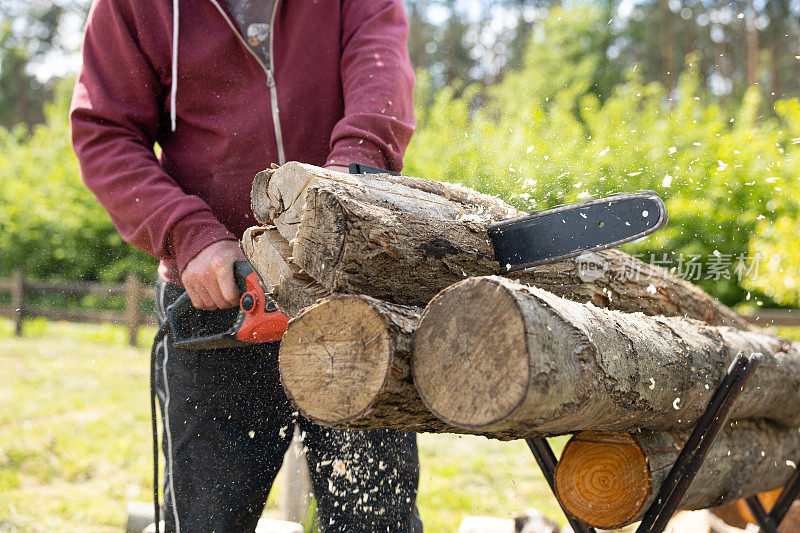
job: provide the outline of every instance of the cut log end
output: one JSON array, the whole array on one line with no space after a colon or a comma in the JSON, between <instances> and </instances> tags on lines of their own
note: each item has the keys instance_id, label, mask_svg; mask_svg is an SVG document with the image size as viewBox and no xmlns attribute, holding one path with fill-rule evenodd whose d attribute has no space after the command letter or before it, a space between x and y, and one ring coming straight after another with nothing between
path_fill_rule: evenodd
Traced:
<instances>
[{"instance_id":1,"label":"cut log end","mask_svg":"<svg viewBox=\"0 0 800 533\"><path fill-rule=\"evenodd\" d=\"M566 446L556 469L555 494L568 513L589 526L607 529L616 529L642 519L646 510L655 500L688 437L688 433L642 431L630 434L612 434L587 431L576 434ZM786 458L800 456L800 434L797 429L780 427L767 422L738 421L723 427L708 451L704 461L677 508L687 510L704 509L783 486L794 472L792 461Z\"/></svg>"},{"instance_id":2,"label":"cut log end","mask_svg":"<svg viewBox=\"0 0 800 533\"><path fill-rule=\"evenodd\" d=\"M429 305L421 320L414 342L413 370L415 383L424 401L442 420L460 427L479 429L502 419L524 400L529 380L529 358L526 342L525 325L515 299L489 277L461 282L458 290L444 289ZM474 321L459 320L466 308L474 311Z\"/></svg>"},{"instance_id":3,"label":"cut log end","mask_svg":"<svg viewBox=\"0 0 800 533\"><path fill-rule=\"evenodd\" d=\"M305 308L314 304L318 299L328 296L328 292L286 259L290 256L290 245L279 233L275 227L251 227L244 231L241 243L243 253L253 267L265 289L270 293L282 313L289 317L295 317Z\"/></svg>"},{"instance_id":4,"label":"cut log end","mask_svg":"<svg viewBox=\"0 0 800 533\"><path fill-rule=\"evenodd\" d=\"M745 499L739 499L734 502L711 509L711 512L727 524L731 526L743 529L746 528L748 523L756 524L757 521ZM756 495L767 513L770 512L781 493L783 489L781 488Z\"/></svg>"},{"instance_id":5,"label":"cut log end","mask_svg":"<svg viewBox=\"0 0 800 533\"><path fill-rule=\"evenodd\" d=\"M651 476L646 455L636 440L627 434L584 431L574 436L565 447L557 467L555 477L555 489L557 498L568 513L603 529L615 529L631 522L642 512L650 497L652 489Z\"/></svg>"},{"instance_id":6,"label":"cut log end","mask_svg":"<svg viewBox=\"0 0 800 533\"><path fill-rule=\"evenodd\" d=\"M299 318L291 323L281 343L279 362L281 378L292 403L309 419L328 425L340 425L357 418L370 409L374 400L384 388L394 352L394 348L384 320L368 301L354 297L338 296L306 309Z\"/></svg>"}]
</instances>

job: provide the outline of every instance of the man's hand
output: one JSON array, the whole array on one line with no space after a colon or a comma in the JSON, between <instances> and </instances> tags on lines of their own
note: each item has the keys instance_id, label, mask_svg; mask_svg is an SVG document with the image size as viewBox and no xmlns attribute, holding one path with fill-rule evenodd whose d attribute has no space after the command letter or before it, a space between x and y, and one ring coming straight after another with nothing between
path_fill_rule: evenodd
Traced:
<instances>
[{"instance_id":1,"label":"man's hand","mask_svg":"<svg viewBox=\"0 0 800 533\"><path fill-rule=\"evenodd\" d=\"M245 259L236 241L230 240L216 242L203 249L188 263L181 276L181 280L195 308L209 310L229 308L238 304L240 292L234 281L233 268L236 261Z\"/></svg>"}]
</instances>

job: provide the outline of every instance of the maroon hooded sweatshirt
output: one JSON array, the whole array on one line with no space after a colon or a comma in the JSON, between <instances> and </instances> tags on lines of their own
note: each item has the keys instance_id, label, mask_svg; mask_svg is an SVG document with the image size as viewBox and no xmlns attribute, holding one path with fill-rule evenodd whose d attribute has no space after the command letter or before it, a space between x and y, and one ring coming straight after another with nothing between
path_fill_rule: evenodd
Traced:
<instances>
[{"instance_id":1,"label":"maroon hooded sweatshirt","mask_svg":"<svg viewBox=\"0 0 800 533\"><path fill-rule=\"evenodd\" d=\"M180 284L180 275L188 262L205 247L219 240L238 239L246 227L254 224L249 195L254 174L274 163L296 160L318 165L360 163L395 170L402 169L402 158L414 128L412 100L413 76L406 45L408 26L401 0L276 0L273 9L270 64L263 64L245 43L223 0L95 0L90 11L83 40L83 64L75 86L70 115L73 144L85 182L108 211L123 239L160 260L159 274L170 283Z\"/></svg>"}]
</instances>

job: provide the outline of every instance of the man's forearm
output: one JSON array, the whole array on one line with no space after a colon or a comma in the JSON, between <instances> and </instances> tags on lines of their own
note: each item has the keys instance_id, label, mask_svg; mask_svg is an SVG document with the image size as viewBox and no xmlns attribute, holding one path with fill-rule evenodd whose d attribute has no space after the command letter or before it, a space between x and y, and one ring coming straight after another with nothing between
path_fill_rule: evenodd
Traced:
<instances>
[{"instance_id":1,"label":"man's forearm","mask_svg":"<svg viewBox=\"0 0 800 533\"><path fill-rule=\"evenodd\" d=\"M360 0L346 0L342 8L343 42L347 43L342 53L341 68L346 114L334 127L331 137L331 151L326 163L340 165L358 162L395 171L402 170L402 158L414 130L413 93L414 76L407 50L408 23L401 0L378 0L367 2Z\"/></svg>"},{"instance_id":2,"label":"man's forearm","mask_svg":"<svg viewBox=\"0 0 800 533\"><path fill-rule=\"evenodd\" d=\"M137 42L133 0L97 0L93 5L86 25L82 49L83 61L75 86L70 112L70 124L74 150L79 160L83 179L109 213L123 239L156 258L173 260L180 271L202 250L217 241L236 238L216 218L207 204L197 196L187 195L162 167L153 151L162 114L163 89L159 76ZM114 50L109 50L108 35L114 35ZM132 73L133 79L119 73Z\"/></svg>"}]
</instances>

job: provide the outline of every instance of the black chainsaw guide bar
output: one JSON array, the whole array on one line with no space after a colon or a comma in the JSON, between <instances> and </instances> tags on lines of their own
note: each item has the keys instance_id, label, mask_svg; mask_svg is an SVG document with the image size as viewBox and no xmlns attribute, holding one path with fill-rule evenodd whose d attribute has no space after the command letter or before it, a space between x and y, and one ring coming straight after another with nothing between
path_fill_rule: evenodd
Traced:
<instances>
[{"instance_id":1,"label":"black chainsaw guide bar","mask_svg":"<svg viewBox=\"0 0 800 533\"><path fill-rule=\"evenodd\" d=\"M639 192L622 194L565 206L516 218L501 221L488 227L488 233L494 246L495 258L505 271L515 271L569 258L585 252L610 248L645 237L663 226L667 219L667 212L662 199L652 192Z\"/></svg>"}]
</instances>

